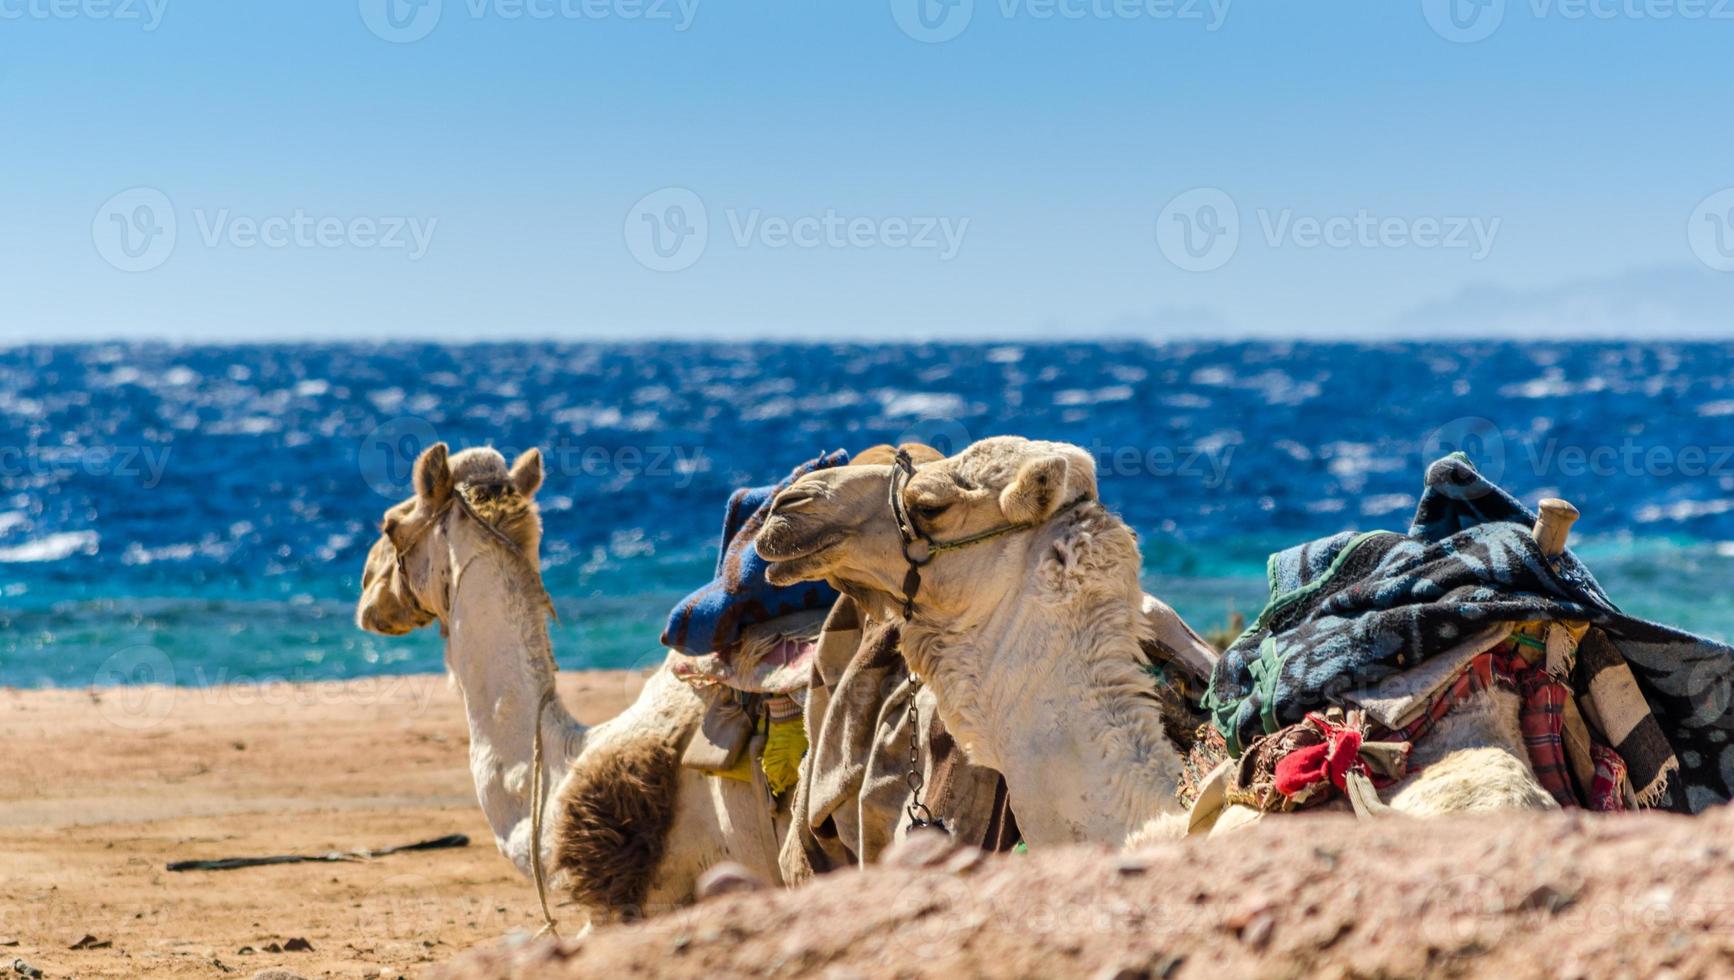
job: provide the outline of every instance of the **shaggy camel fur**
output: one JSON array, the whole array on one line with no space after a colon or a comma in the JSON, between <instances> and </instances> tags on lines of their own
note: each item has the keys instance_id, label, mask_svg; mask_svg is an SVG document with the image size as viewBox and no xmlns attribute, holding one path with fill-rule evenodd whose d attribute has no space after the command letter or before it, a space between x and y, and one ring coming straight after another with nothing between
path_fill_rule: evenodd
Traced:
<instances>
[{"instance_id":1,"label":"shaggy camel fur","mask_svg":"<svg viewBox=\"0 0 1734 980\"><path fill-rule=\"evenodd\" d=\"M1134 533L1098 502L1094 462L1086 451L1071 445L1000 436L978 442L954 457L921 466L903 490L903 503L922 534L936 542L958 541L1012 525L1018 529L961 549L939 552L922 570L914 614L904 630L904 655L937 695L941 717L975 762L1003 772L1024 837L1031 845L1084 841L1114 844L1183 833L1187 823L1177 798L1181 755L1166 735L1140 644L1140 558ZM825 578L842 588L901 597L907 566L898 527L887 503L891 466L838 468L810 474L780 494L756 542L774 583ZM1544 808L1555 806L1530 769L1517 724L1515 698L1496 692L1462 707L1416 751L1423 770L1384 794L1395 810L1418 814L1507 807Z\"/></svg>"},{"instance_id":2,"label":"shaggy camel fur","mask_svg":"<svg viewBox=\"0 0 1734 980\"><path fill-rule=\"evenodd\" d=\"M399 636L439 620L446 631L446 666L463 693L470 730L470 761L477 794L502 853L526 876L532 874L532 849L539 849L544 866L594 921L630 918L689 902L699 875L722 861L736 861L768 881L779 881L778 841L786 827L766 828L764 801L751 784L707 776L678 764L681 748L704 712L704 702L664 664L650 677L636 702L620 716L590 728L577 723L554 695L554 665L545 617L548 612L538 562L541 527L534 497L542 482L541 454L531 449L510 466L493 449L472 449L450 457L443 443L426 450L415 464L415 496L387 510L365 568L356 619L361 629ZM539 723L542 732L545 799L541 840L532 839L532 732Z\"/></svg>"}]
</instances>

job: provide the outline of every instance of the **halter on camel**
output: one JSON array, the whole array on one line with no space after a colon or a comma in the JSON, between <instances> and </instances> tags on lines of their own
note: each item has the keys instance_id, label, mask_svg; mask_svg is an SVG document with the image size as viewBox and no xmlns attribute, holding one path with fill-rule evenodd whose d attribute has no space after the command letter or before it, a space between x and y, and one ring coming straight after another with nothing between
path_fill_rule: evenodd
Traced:
<instances>
[{"instance_id":1,"label":"halter on camel","mask_svg":"<svg viewBox=\"0 0 1734 980\"><path fill-rule=\"evenodd\" d=\"M930 563L939 554L963 549L1011 533L1035 529L1053 521L1091 500L1093 495L1086 492L1058 509L1050 516L1039 522L1011 523L950 542L935 542L917 527L908 514L903 497L909 481L914 476L915 465L907 450L898 448L889 479L889 505L902 541L902 554L909 567L902 586L904 596L903 618L906 622L913 618L915 599L920 587L920 569Z\"/></svg>"},{"instance_id":2,"label":"halter on camel","mask_svg":"<svg viewBox=\"0 0 1734 980\"><path fill-rule=\"evenodd\" d=\"M455 486L446 504L402 547L387 534L393 546L397 572L418 614L439 620L442 639L450 636L446 619L458 596L464 572L479 555L473 555L458 568L447 590L443 614L433 611L421 597L407 572L407 559L436 526L443 525L454 508L470 519L524 568L531 572L547 614L558 624L559 619L551 597L543 584L539 569L510 536L476 512L465 494L473 490L489 498L507 485L498 481L485 483L465 483ZM542 717L557 695L552 687L544 695L533 716L532 783L532 867L544 924L542 932L551 932L557 929L546 899L546 875L542 860L542 821L546 792L543 770ZM557 664L550 655L550 666L557 672Z\"/></svg>"},{"instance_id":3,"label":"halter on camel","mask_svg":"<svg viewBox=\"0 0 1734 980\"><path fill-rule=\"evenodd\" d=\"M935 542L910 519L903 497L916 468L913 459L905 449L898 448L888 480L889 506L900 535L903 555L908 567L903 583L903 618L906 623L912 620L921 583L920 569L931 563L939 554L960 550L1009 534L1043 527L1094 498L1087 491L1039 522L1010 523L950 542ZM930 828L947 831L943 818L936 817L922 799L925 781L919 756L920 719L916 698L923 683L911 670L907 718L910 731L910 766L905 780L911 792L911 801L906 810L911 830Z\"/></svg>"}]
</instances>

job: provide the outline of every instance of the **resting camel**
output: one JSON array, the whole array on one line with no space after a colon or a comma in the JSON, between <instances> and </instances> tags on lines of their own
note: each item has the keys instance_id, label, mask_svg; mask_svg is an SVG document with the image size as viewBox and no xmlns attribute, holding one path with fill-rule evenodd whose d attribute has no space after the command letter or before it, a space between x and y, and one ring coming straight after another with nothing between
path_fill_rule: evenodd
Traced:
<instances>
[{"instance_id":1,"label":"resting camel","mask_svg":"<svg viewBox=\"0 0 1734 980\"><path fill-rule=\"evenodd\" d=\"M1177 797L1183 758L1168 736L1139 642L1140 558L1134 533L1098 501L1094 461L1081 447L998 436L978 442L954 457L922 465L897 484L893 465L840 468L811 473L782 492L755 543L775 584L822 578L847 591L892 596L899 609L912 598L904 631L903 655L934 692L942 720L975 763L1003 772L1024 839L1033 846L1069 842L1125 843L1185 833L1188 820ZM1517 695L1494 689L1475 696L1446 717L1414 751L1418 772L1380 794L1394 810L1415 814L1506 808L1546 809L1557 806L1530 769L1518 721ZM917 536L938 544L914 581L896 506Z\"/></svg>"},{"instance_id":2,"label":"resting camel","mask_svg":"<svg viewBox=\"0 0 1734 980\"><path fill-rule=\"evenodd\" d=\"M651 676L634 704L619 716L590 728L578 723L557 699L546 618L550 609L539 571L540 516L533 499L543 480L541 455L531 449L511 466L493 449L470 449L451 457L443 443L424 451L414 467L414 496L386 510L363 576L356 623L369 632L398 636L439 620L446 639L445 662L464 699L470 734L470 761L477 794L501 852L529 877L539 861L596 922L690 902L698 876L723 861L735 861L767 881L779 881L778 852L783 826L767 826L764 801L752 784L712 777L678 764L682 747L705 710L700 697L664 665ZM542 813L537 821L533 805L537 727L541 737Z\"/></svg>"},{"instance_id":3,"label":"resting camel","mask_svg":"<svg viewBox=\"0 0 1734 980\"><path fill-rule=\"evenodd\" d=\"M545 619L547 608L538 563L541 524L534 497L542 481L541 456L532 449L511 467L492 449L472 449L453 456L437 444L416 461L414 496L386 510L364 571L356 621L363 630L395 637L439 621L446 636L446 664L464 696L471 738L471 766L477 793L501 851L527 878L535 875L534 842L553 882L573 894L592 921L608 921L687 903L702 873L726 860L739 863L768 883L783 880L777 852L794 837L783 806L768 820L764 793L750 784L711 776L678 763L682 748L708 706L664 661L626 713L590 729L576 723L554 695L554 664ZM540 713L544 799L540 838L533 818L534 726ZM887 448L864 453L862 459L891 458ZM875 834L889 840L901 827L884 827Z\"/></svg>"}]
</instances>

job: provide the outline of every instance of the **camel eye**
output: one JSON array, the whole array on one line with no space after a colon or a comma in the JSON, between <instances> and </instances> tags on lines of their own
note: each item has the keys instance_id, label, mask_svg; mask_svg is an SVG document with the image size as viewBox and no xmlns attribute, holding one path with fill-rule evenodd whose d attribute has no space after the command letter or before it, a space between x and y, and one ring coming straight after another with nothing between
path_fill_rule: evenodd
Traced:
<instances>
[{"instance_id":1,"label":"camel eye","mask_svg":"<svg viewBox=\"0 0 1734 980\"><path fill-rule=\"evenodd\" d=\"M942 516L949 508L951 504L932 504L918 506L914 509L917 517L923 521L932 521Z\"/></svg>"}]
</instances>

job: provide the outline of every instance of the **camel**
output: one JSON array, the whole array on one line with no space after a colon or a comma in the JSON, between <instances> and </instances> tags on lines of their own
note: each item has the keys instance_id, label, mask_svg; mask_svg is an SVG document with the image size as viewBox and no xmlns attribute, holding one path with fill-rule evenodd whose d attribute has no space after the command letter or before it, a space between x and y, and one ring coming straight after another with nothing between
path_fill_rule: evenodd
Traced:
<instances>
[{"instance_id":1,"label":"camel","mask_svg":"<svg viewBox=\"0 0 1734 980\"><path fill-rule=\"evenodd\" d=\"M712 777L679 764L681 748L704 714L705 702L664 664L650 677L636 701L621 715L590 728L576 721L555 695L553 658L545 617L551 610L539 571L540 518L534 499L543 479L542 455L532 448L510 465L493 449L472 449L450 456L444 443L423 451L414 468L414 496L388 509L365 566L356 620L362 629L392 637L440 621L448 670L463 695L470 733L470 763L477 794L500 851L528 878L544 867L554 885L565 887L593 922L629 918L691 902L699 876L724 861L735 862L769 883L780 881L778 851L787 823L771 824L765 797L754 784ZM541 736L542 812L534 807L536 728Z\"/></svg>"},{"instance_id":2,"label":"camel","mask_svg":"<svg viewBox=\"0 0 1734 980\"><path fill-rule=\"evenodd\" d=\"M1183 757L1167 734L1140 643L1140 557L1134 532L1098 501L1094 461L1084 449L1065 444L997 436L976 443L954 457L920 466L892 498L923 537L957 547L936 546L910 597L904 536L888 499L895 467L867 466L825 470L806 476L781 493L755 542L774 584L824 578L845 591L893 596L897 615L910 598L903 653L937 698L939 714L973 762L1003 772L1024 839L1032 846L1077 842L1123 845L1185 834L1189 822L1177 797ZM1414 752L1419 771L1380 794L1393 810L1416 815L1504 808L1547 809L1557 805L1537 780L1526 758L1515 694L1493 689L1455 709ZM1224 814L1217 828L1243 824L1254 817L1249 811Z\"/></svg>"}]
</instances>

